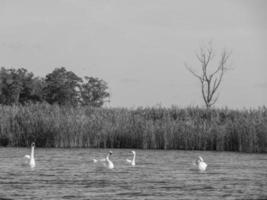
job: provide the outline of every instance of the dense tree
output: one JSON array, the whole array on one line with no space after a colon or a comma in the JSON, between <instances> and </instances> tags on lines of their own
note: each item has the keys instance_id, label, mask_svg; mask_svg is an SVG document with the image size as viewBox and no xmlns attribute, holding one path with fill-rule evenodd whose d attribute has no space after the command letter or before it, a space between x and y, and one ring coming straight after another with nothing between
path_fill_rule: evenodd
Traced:
<instances>
[{"instance_id":1,"label":"dense tree","mask_svg":"<svg viewBox=\"0 0 267 200\"><path fill-rule=\"evenodd\" d=\"M108 87L106 82L101 79L92 77L85 77L84 80L71 71L67 71L64 67L57 68L52 72L46 75L45 79L37 77L35 77L33 73L29 73L26 69L22 68L16 69L13 68L9 69L2 67L0 71L0 104L10 105L15 104L24 104L28 102L36 102L45 101L51 104L68 105L74 106L81 105L87 105L95 107L100 107L107 101L110 95L107 91Z\"/></svg>"},{"instance_id":2,"label":"dense tree","mask_svg":"<svg viewBox=\"0 0 267 200\"><path fill-rule=\"evenodd\" d=\"M78 105L81 99L80 94L80 84L82 83L82 79L79 77L74 73L70 71L68 71L63 67L59 68L57 68L51 73L47 75L46 74L45 82L45 86L43 90L44 99L50 104L57 103L60 105L70 105L74 106Z\"/></svg>"},{"instance_id":3,"label":"dense tree","mask_svg":"<svg viewBox=\"0 0 267 200\"><path fill-rule=\"evenodd\" d=\"M36 102L43 101L42 96L42 90L44 86L44 80L38 77L34 77L33 73L29 73L24 69L20 71L22 79L22 89L20 95L19 102L23 104L23 103L30 102Z\"/></svg>"},{"instance_id":4,"label":"dense tree","mask_svg":"<svg viewBox=\"0 0 267 200\"><path fill-rule=\"evenodd\" d=\"M92 77L87 77L86 75L85 80L86 82L82 84L81 91L81 95L82 105L88 105L96 107L100 107L105 103L103 102L107 101L110 96L110 95L107 91L108 87L106 82L100 79Z\"/></svg>"},{"instance_id":5,"label":"dense tree","mask_svg":"<svg viewBox=\"0 0 267 200\"><path fill-rule=\"evenodd\" d=\"M0 71L0 103L8 105L21 103L25 103L29 101L40 101L42 100L41 89L43 85L43 84L42 80L36 77L34 77L33 73L29 73L26 69L22 68L16 69L10 68L12 69L7 69L3 67L2 67Z\"/></svg>"},{"instance_id":6,"label":"dense tree","mask_svg":"<svg viewBox=\"0 0 267 200\"><path fill-rule=\"evenodd\" d=\"M18 79L16 74L16 70L14 69L6 69L3 67L2 66L0 73L0 103L9 105L14 103L18 103L19 95L22 88L22 84L21 83Z\"/></svg>"}]
</instances>

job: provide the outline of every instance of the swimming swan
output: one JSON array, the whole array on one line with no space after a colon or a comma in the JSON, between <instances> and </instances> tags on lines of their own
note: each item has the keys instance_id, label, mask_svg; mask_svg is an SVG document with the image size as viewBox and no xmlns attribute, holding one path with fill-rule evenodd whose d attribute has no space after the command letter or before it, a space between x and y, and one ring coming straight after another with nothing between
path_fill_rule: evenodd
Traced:
<instances>
[{"instance_id":1,"label":"swimming swan","mask_svg":"<svg viewBox=\"0 0 267 200\"><path fill-rule=\"evenodd\" d=\"M197 160L196 160L194 164L197 165L199 171L205 171L208 165L206 164L201 156L199 156Z\"/></svg>"},{"instance_id":2,"label":"swimming swan","mask_svg":"<svg viewBox=\"0 0 267 200\"><path fill-rule=\"evenodd\" d=\"M93 159L94 164L95 163L100 162L102 162L104 166L110 169L113 169L114 168L114 164L113 163L109 158L112 154L112 151L109 151L109 152L106 157L106 158L98 160L97 159Z\"/></svg>"},{"instance_id":3,"label":"swimming swan","mask_svg":"<svg viewBox=\"0 0 267 200\"><path fill-rule=\"evenodd\" d=\"M132 160L128 159L125 160L133 166L135 166L136 152L135 151L131 151L132 154L133 152L133 159Z\"/></svg>"},{"instance_id":4,"label":"swimming swan","mask_svg":"<svg viewBox=\"0 0 267 200\"><path fill-rule=\"evenodd\" d=\"M29 159L29 164L31 168L34 168L36 165L34 157L34 151L35 145L34 141L31 145L31 155L25 155L24 157L28 159Z\"/></svg>"}]
</instances>

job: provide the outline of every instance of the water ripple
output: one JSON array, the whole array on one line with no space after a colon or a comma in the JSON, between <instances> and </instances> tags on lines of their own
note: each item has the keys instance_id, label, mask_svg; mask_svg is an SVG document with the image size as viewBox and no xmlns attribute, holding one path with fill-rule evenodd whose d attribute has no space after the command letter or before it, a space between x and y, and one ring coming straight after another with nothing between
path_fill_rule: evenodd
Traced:
<instances>
[{"instance_id":1,"label":"water ripple","mask_svg":"<svg viewBox=\"0 0 267 200\"><path fill-rule=\"evenodd\" d=\"M134 167L128 165L125 160L129 155L127 150L120 150L114 149L112 157L115 167L114 171L101 167L95 166L91 160L96 157L103 157L108 150L88 149L36 149L36 157L37 167L33 170L23 163L22 157L29 150L24 148L0 148L0 200L23 199L102 199L124 199L128 200L155 199L267 199L267 172L266 168L267 164L266 154L247 154L215 152L169 151L151 151L137 150L137 165ZM199 173L192 164L192 160L196 158L198 155L202 155L208 163L208 170L204 173Z\"/></svg>"}]
</instances>

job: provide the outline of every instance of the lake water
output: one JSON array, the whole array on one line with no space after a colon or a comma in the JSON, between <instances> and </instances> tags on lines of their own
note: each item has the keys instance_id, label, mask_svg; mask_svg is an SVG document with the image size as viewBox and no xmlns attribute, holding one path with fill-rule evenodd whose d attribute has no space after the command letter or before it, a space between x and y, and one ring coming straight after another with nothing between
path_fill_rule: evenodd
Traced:
<instances>
[{"instance_id":1,"label":"lake water","mask_svg":"<svg viewBox=\"0 0 267 200\"><path fill-rule=\"evenodd\" d=\"M93 163L91 159L105 157L106 153L111 149L50 149L36 148L35 152L36 168L32 170L30 167L24 164L23 156L30 153L30 148L0 148L0 199L102 199L149 199L153 200L160 199L267 199L267 154L252 154L225 152L185 151L136 150L137 154L136 166L134 167L128 165L125 160L132 157L128 149L112 149L113 153L111 159L115 165L115 169L107 169ZM202 173L194 169L192 162L200 154L208 164L207 172Z\"/></svg>"}]
</instances>

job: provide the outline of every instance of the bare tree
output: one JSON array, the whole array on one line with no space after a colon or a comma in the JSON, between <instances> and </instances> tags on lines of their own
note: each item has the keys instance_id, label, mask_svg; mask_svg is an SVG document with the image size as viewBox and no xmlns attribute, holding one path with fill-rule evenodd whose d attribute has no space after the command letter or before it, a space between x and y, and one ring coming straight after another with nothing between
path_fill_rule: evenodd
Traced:
<instances>
[{"instance_id":1,"label":"bare tree","mask_svg":"<svg viewBox=\"0 0 267 200\"><path fill-rule=\"evenodd\" d=\"M227 69L228 62L231 55L231 53L225 50L223 50L220 56L219 61L216 67L212 69L210 66L212 65L211 61L215 58L215 52L211 44L210 44L206 47L201 47L199 53L196 54L196 56L201 65L201 72L199 73L195 72L192 68L185 64L185 66L194 76L200 80L202 96L206 106L206 108L209 108L217 102L219 95L216 93L218 93L218 89L222 82L223 77Z\"/></svg>"}]
</instances>

